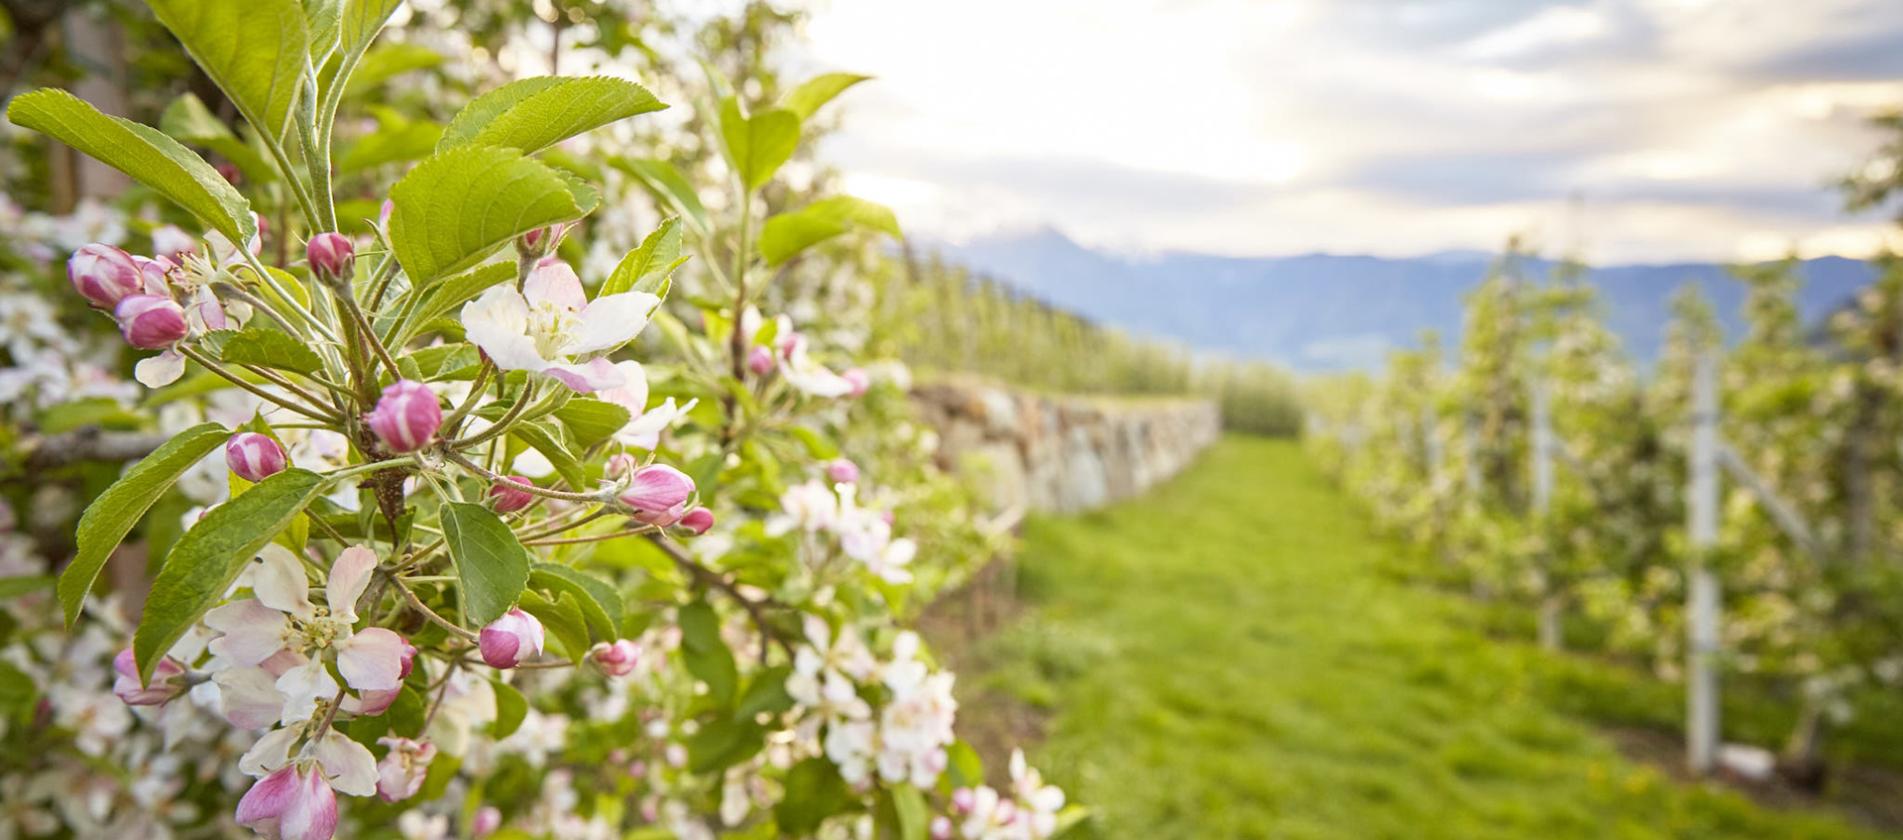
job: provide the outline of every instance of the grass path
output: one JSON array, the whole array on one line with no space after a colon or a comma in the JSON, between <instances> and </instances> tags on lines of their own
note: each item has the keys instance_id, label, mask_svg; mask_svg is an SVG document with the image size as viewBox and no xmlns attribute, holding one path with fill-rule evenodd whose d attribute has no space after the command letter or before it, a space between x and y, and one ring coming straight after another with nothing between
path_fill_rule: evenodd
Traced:
<instances>
[{"instance_id":1,"label":"grass path","mask_svg":"<svg viewBox=\"0 0 1903 840\"><path fill-rule=\"evenodd\" d=\"M1311 466L1293 443L1231 437L1177 479L1140 500L1081 518L1036 518L1025 527L1021 588L1028 610L963 664L961 694L1004 694L1049 712L1032 758L1097 814L1083 834L1111 838L1347 838L1866 837L1835 816L1767 811L1732 793L1686 786L1623 758L1596 729L1561 712L1536 650L1485 636L1469 602L1393 579L1379 570L1395 547L1373 536L1352 505Z\"/></svg>"}]
</instances>

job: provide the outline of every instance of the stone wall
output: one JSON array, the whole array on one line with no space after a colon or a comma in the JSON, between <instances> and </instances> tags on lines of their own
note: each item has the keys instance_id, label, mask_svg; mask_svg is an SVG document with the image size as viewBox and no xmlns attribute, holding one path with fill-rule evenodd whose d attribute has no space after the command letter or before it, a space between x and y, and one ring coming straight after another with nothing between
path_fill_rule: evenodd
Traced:
<instances>
[{"instance_id":1,"label":"stone wall","mask_svg":"<svg viewBox=\"0 0 1903 840\"><path fill-rule=\"evenodd\" d=\"M1088 510L1135 495L1180 471L1221 435L1220 409L1211 401L1189 399L1059 397L1025 393L983 383L950 381L918 385L912 393L923 419L936 429L942 441L937 456L940 466L971 478L992 502L994 511L1025 510L1064 513Z\"/></svg>"}]
</instances>

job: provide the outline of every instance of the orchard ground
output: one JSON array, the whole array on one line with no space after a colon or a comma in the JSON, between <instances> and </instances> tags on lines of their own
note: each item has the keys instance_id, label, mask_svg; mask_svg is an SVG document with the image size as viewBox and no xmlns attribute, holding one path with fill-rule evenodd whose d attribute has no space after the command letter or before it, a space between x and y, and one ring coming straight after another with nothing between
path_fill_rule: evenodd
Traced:
<instances>
[{"instance_id":1,"label":"orchard ground","mask_svg":"<svg viewBox=\"0 0 1903 840\"><path fill-rule=\"evenodd\" d=\"M1880 824L1897 825L1880 803L1896 777L1842 776L1832 803L1758 790L1754 799L1727 787L1674 778L1671 727L1679 715L1678 689L1619 664L1537 650L1499 609L1392 575L1400 547L1373 534L1370 523L1307 460L1295 442L1230 437L1181 476L1141 499L1083 517L1030 519L1019 553L1019 609L997 631L964 640L955 602L936 617L934 635L960 673L961 725L976 725L978 741L1033 738L1032 759L1095 815L1072 836L1115 838L1874 837ZM1734 698L1730 737L1776 733L1782 708L1762 699ZM1896 744L1882 731L1856 734Z\"/></svg>"}]
</instances>

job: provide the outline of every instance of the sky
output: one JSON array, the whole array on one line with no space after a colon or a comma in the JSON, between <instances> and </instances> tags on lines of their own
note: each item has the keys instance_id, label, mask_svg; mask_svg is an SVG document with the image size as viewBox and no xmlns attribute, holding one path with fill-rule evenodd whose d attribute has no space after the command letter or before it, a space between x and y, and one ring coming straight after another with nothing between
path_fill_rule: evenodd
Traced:
<instances>
[{"instance_id":1,"label":"sky","mask_svg":"<svg viewBox=\"0 0 1903 840\"><path fill-rule=\"evenodd\" d=\"M1865 256L1886 242L1903 248L1883 214L1845 215L1829 182L1866 163L1879 138L1864 123L1869 113L1903 103L1903 0L1261 0L812 0L802 64L877 76L846 95L844 127L820 149L856 195L890 204L913 233L950 241L1051 226L1088 245L1126 253L1182 250L1246 256L1325 252L1403 256L1457 249L1496 249L1517 232L1542 250L1607 263L1774 258L1789 252Z\"/></svg>"}]
</instances>

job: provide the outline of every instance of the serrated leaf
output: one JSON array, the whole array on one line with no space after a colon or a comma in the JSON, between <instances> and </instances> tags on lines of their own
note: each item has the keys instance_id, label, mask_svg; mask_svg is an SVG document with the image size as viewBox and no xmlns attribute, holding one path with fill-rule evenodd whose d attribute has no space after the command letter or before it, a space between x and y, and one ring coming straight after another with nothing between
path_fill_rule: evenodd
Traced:
<instances>
[{"instance_id":1,"label":"serrated leaf","mask_svg":"<svg viewBox=\"0 0 1903 840\"><path fill-rule=\"evenodd\" d=\"M294 372L308 375L323 370L323 361L308 345L281 331L259 327L247 327L241 330L219 330L208 334L204 340L217 354L220 360L232 364L250 365Z\"/></svg>"},{"instance_id":2,"label":"serrated leaf","mask_svg":"<svg viewBox=\"0 0 1903 840\"><path fill-rule=\"evenodd\" d=\"M818 200L799 210L772 216L765 221L759 240L760 253L768 266L777 265L814 245L842 234L855 227L877 230L899 238L902 234L892 211L884 206L850 196L840 195Z\"/></svg>"},{"instance_id":3,"label":"serrated leaf","mask_svg":"<svg viewBox=\"0 0 1903 840\"><path fill-rule=\"evenodd\" d=\"M631 418L631 413L627 408L590 397L575 397L553 414L568 431L580 448L587 449L607 439L616 432L625 427Z\"/></svg>"},{"instance_id":4,"label":"serrated leaf","mask_svg":"<svg viewBox=\"0 0 1903 840\"><path fill-rule=\"evenodd\" d=\"M529 707L526 699L519 690L501 681L491 680L496 700L497 716L492 726L491 732L493 737L499 740L507 737L519 729L526 716Z\"/></svg>"},{"instance_id":5,"label":"serrated leaf","mask_svg":"<svg viewBox=\"0 0 1903 840\"><path fill-rule=\"evenodd\" d=\"M44 89L17 96L7 110L9 121L48 135L136 179L189 212L202 223L236 242L248 242L257 231L248 201L206 161L166 135L147 126L105 114L63 90Z\"/></svg>"},{"instance_id":6,"label":"serrated leaf","mask_svg":"<svg viewBox=\"0 0 1903 840\"><path fill-rule=\"evenodd\" d=\"M636 178L660 201L666 205L678 216L686 220L694 229L697 236L706 237L711 230L708 214L692 184L675 166L665 160L614 158L611 163Z\"/></svg>"},{"instance_id":7,"label":"serrated leaf","mask_svg":"<svg viewBox=\"0 0 1903 840\"><path fill-rule=\"evenodd\" d=\"M571 489L580 492L589 488L585 466L577 459L556 428L543 422L524 422L514 426L509 433L523 441L547 458Z\"/></svg>"},{"instance_id":8,"label":"serrated leaf","mask_svg":"<svg viewBox=\"0 0 1903 840\"><path fill-rule=\"evenodd\" d=\"M623 258L603 284L598 294L606 295L638 290L652 293L653 289L639 289L641 281L653 276L656 282L677 267L682 257L681 220L672 216L642 240L640 245Z\"/></svg>"},{"instance_id":9,"label":"serrated leaf","mask_svg":"<svg viewBox=\"0 0 1903 840\"><path fill-rule=\"evenodd\" d=\"M271 138L285 137L309 60L309 33L305 12L298 0L148 0L148 4L161 22L254 127Z\"/></svg>"},{"instance_id":10,"label":"serrated leaf","mask_svg":"<svg viewBox=\"0 0 1903 840\"><path fill-rule=\"evenodd\" d=\"M727 158L743 186L750 191L765 184L792 155L800 140L801 120L794 112L784 109L769 109L753 115L744 115L736 99L728 96L720 105L719 126Z\"/></svg>"},{"instance_id":11,"label":"serrated leaf","mask_svg":"<svg viewBox=\"0 0 1903 840\"><path fill-rule=\"evenodd\" d=\"M847 73L826 73L805 81L783 97L781 103L782 107L796 114L803 121L810 120L815 112L850 87L871 78L870 76Z\"/></svg>"},{"instance_id":12,"label":"serrated leaf","mask_svg":"<svg viewBox=\"0 0 1903 840\"><path fill-rule=\"evenodd\" d=\"M661 110L667 107L642 86L622 79L598 76L594 77L537 77L513 82L482 95L464 107L446 128L438 148L447 149L471 144L518 149L531 154L567 138L639 114Z\"/></svg>"},{"instance_id":13,"label":"serrated leaf","mask_svg":"<svg viewBox=\"0 0 1903 840\"><path fill-rule=\"evenodd\" d=\"M479 504L459 502L446 502L441 515L445 543L457 571L464 623L473 626L485 625L506 613L519 599L527 583L530 561L529 555L510 528L496 514Z\"/></svg>"},{"instance_id":14,"label":"serrated leaf","mask_svg":"<svg viewBox=\"0 0 1903 840\"><path fill-rule=\"evenodd\" d=\"M607 583L570 567L549 563L537 563L532 566L529 581L530 588L573 595L580 609L590 640L596 642L611 642L618 638L617 631L623 609L620 595Z\"/></svg>"},{"instance_id":15,"label":"serrated leaf","mask_svg":"<svg viewBox=\"0 0 1903 840\"><path fill-rule=\"evenodd\" d=\"M141 678L149 680L153 668L179 638L222 598L243 567L315 498L325 483L321 475L293 467L271 476L245 493L213 508L173 545L151 587L133 645Z\"/></svg>"},{"instance_id":16,"label":"serrated leaf","mask_svg":"<svg viewBox=\"0 0 1903 840\"><path fill-rule=\"evenodd\" d=\"M69 628L77 617L84 599L109 556L144 514L184 472L222 444L230 434L220 423L206 423L186 429L130 467L124 475L93 501L82 515L75 530L76 556L61 574L56 590Z\"/></svg>"},{"instance_id":17,"label":"serrated leaf","mask_svg":"<svg viewBox=\"0 0 1903 840\"><path fill-rule=\"evenodd\" d=\"M561 173L514 150L476 146L444 150L423 161L392 188L393 212L390 231L396 256L415 287L422 288L434 279L471 267L503 245L529 230L582 217L585 210Z\"/></svg>"},{"instance_id":18,"label":"serrated leaf","mask_svg":"<svg viewBox=\"0 0 1903 840\"><path fill-rule=\"evenodd\" d=\"M737 669L732 653L720 635L718 618L709 604L697 601L679 608L679 623L682 630L682 650L685 665L690 673L708 685L710 696L723 708L732 705L737 687Z\"/></svg>"}]
</instances>

